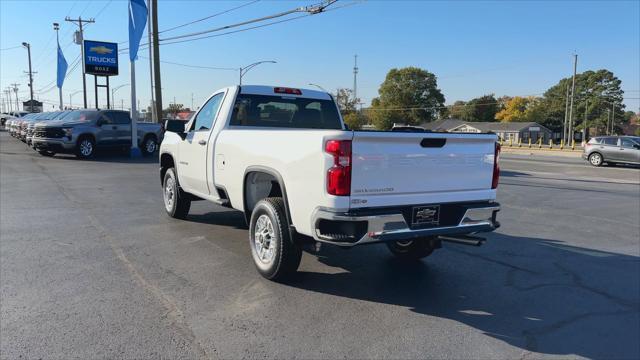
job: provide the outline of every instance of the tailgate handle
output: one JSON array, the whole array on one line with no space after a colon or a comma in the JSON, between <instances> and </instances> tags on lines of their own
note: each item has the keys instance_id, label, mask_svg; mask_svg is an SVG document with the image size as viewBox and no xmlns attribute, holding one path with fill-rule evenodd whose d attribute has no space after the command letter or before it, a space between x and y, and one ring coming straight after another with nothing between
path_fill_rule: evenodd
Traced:
<instances>
[{"instance_id":1,"label":"tailgate handle","mask_svg":"<svg viewBox=\"0 0 640 360\"><path fill-rule=\"evenodd\" d=\"M446 142L446 138L424 138L420 143L420 145L424 148L440 148L444 146Z\"/></svg>"}]
</instances>

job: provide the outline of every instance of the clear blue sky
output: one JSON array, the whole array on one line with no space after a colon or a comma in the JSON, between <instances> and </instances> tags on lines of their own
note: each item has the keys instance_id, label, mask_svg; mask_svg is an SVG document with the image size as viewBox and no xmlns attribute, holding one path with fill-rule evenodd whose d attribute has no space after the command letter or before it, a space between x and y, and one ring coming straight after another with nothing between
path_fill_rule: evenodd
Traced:
<instances>
[{"instance_id":1,"label":"clear blue sky","mask_svg":"<svg viewBox=\"0 0 640 360\"><path fill-rule=\"evenodd\" d=\"M353 54L359 54L358 94L366 104L374 97L388 70L395 67L418 66L434 73L448 104L490 93L500 96L540 94L572 72L572 52L579 53L578 72L607 68L622 80L627 108L638 112L640 105L640 1L511 1L482 2L478 1L367 1L325 13L250 31L179 44L161 46L161 60L201 66L237 67L261 60L276 60L278 64L263 64L245 75L244 83L308 87L307 83L316 83L331 91L339 87L352 87ZM85 39L121 42L127 40L127 2L123 0L104 1L22 1L0 0L0 49L16 47L23 41L31 42L35 76L34 89L41 90L55 80L55 39L51 23L61 22L60 41L69 64L80 54L80 47L71 43L74 25L63 20L65 16L96 17L96 23L86 27ZM237 83L237 71L220 71L182 67L166 63L161 65L164 104L174 100L190 107L192 92L196 108L214 89ZM227 25L319 2L317 1L261 1L217 17L165 33L165 37ZM240 5L249 1L162 1L158 4L160 29L165 29ZM19 97L28 98L25 49L17 48L0 51L0 89L15 81L20 84ZM150 98L148 51L142 50L137 65L138 97L146 105ZM82 89L79 69L68 76L63 89L64 102L68 105L70 92ZM120 75L111 79L112 86L129 83L128 54L120 54ZM125 86L116 93L117 105L124 99L125 107L129 106L129 89ZM36 94L41 99L57 104L58 94L55 88L49 92ZM93 102L93 76L88 76L88 98ZM82 101L79 93L72 98L75 106ZM332 7L349 4L351 0L341 0ZM99 102L105 105L104 93Z\"/></svg>"}]
</instances>

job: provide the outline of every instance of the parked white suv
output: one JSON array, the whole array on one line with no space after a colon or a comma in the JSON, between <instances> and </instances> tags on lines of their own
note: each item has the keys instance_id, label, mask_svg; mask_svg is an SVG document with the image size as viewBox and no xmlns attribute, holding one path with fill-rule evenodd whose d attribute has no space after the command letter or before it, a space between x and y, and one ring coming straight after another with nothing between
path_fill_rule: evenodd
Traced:
<instances>
[{"instance_id":1,"label":"parked white suv","mask_svg":"<svg viewBox=\"0 0 640 360\"><path fill-rule=\"evenodd\" d=\"M166 212L174 218L186 218L192 201L203 199L244 212L250 231L250 248L258 271L267 279L277 279L297 270L301 256L301 240L310 239L345 247L385 241L394 255L409 259L417 259L427 256L445 240L478 245L483 239L468 236L473 233L491 231L499 226L495 216L500 207L495 201L499 174L498 161L499 148L495 134L354 131L346 130L332 95L314 90L261 86L233 86L216 91L188 123L168 120L166 133L160 149L161 178Z\"/></svg>"}]
</instances>

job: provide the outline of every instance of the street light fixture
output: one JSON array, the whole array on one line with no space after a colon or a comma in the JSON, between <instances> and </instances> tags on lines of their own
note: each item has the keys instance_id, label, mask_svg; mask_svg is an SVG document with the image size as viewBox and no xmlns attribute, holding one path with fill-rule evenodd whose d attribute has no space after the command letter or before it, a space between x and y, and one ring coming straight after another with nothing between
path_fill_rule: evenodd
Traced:
<instances>
[{"instance_id":1,"label":"street light fixture","mask_svg":"<svg viewBox=\"0 0 640 360\"><path fill-rule=\"evenodd\" d=\"M258 65L265 63L276 63L278 62L271 60L267 60L269 61L261 61L253 63L244 67L240 67L239 70L239 85L242 85L242 77L250 70Z\"/></svg>"},{"instance_id":2,"label":"street light fixture","mask_svg":"<svg viewBox=\"0 0 640 360\"><path fill-rule=\"evenodd\" d=\"M327 93L329 92L321 86L313 83L309 83L308 85L317 87L318 88L324 92L328 92Z\"/></svg>"},{"instance_id":3,"label":"street light fixture","mask_svg":"<svg viewBox=\"0 0 640 360\"><path fill-rule=\"evenodd\" d=\"M112 89L111 100L111 102L112 104L115 104L115 93L117 90L123 87L130 85L131 84L127 83L116 87ZM115 105L114 105L114 109L115 107Z\"/></svg>"},{"instance_id":4,"label":"street light fixture","mask_svg":"<svg viewBox=\"0 0 640 360\"><path fill-rule=\"evenodd\" d=\"M26 42L22 42L22 46L26 48L28 52L29 73L29 78L30 98L30 112L33 112L33 79L32 74L31 57L30 44Z\"/></svg>"},{"instance_id":5,"label":"street light fixture","mask_svg":"<svg viewBox=\"0 0 640 360\"><path fill-rule=\"evenodd\" d=\"M83 91L84 90L79 90L69 94L70 101L69 104L70 109L73 109L72 104L72 99L73 95L77 94Z\"/></svg>"}]
</instances>

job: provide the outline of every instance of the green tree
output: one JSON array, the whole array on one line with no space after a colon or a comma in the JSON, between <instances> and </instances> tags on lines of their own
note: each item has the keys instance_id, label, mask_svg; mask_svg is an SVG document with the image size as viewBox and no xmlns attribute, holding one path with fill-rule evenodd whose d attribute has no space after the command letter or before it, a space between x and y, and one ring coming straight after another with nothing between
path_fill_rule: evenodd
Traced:
<instances>
[{"instance_id":1,"label":"green tree","mask_svg":"<svg viewBox=\"0 0 640 360\"><path fill-rule=\"evenodd\" d=\"M507 101L503 109L496 113L495 118L502 122L527 122L525 121L539 122L544 116L544 114L540 112L544 109L539 105L542 99L534 97L522 97L516 96Z\"/></svg>"},{"instance_id":2,"label":"green tree","mask_svg":"<svg viewBox=\"0 0 640 360\"><path fill-rule=\"evenodd\" d=\"M437 80L435 75L425 70L414 67L409 67L398 69L391 69L379 89L379 97L373 100L371 111L373 121L378 129L388 130L396 123L403 123L411 125L416 125L435 120L439 115L445 100L444 96L437 87Z\"/></svg>"},{"instance_id":3,"label":"green tree","mask_svg":"<svg viewBox=\"0 0 640 360\"><path fill-rule=\"evenodd\" d=\"M350 112L343 116L343 119L346 125L352 130L357 130L361 129L363 125L367 124L368 120L366 116L360 112L352 111L354 112Z\"/></svg>"},{"instance_id":4,"label":"green tree","mask_svg":"<svg viewBox=\"0 0 640 360\"><path fill-rule=\"evenodd\" d=\"M498 101L493 94L489 94L471 100L467 102L461 101L456 101L448 110L448 117L470 122L488 122L495 121L495 116L499 109Z\"/></svg>"},{"instance_id":5,"label":"green tree","mask_svg":"<svg viewBox=\"0 0 640 360\"><path fill-rule=\"evenodd\" d=\"M360 99L353 97L353 92L351 89L341 88L337 90L336 102L342 114L345 115L350 112L355 111L360 101Z\"/></svg>"},{"instance_id":6,"label":"green tree","mask_svg":"<svg viewBox=\"0 0 640 360\"><path fill-rule=\"evenodd\" d=\"M621 87L621 81L610 71L602 69L595 71L590 70L576 75L576 82L573 115L576 130L580 130L586 127L595 128L598 133L603 133L606 129L610 112L614 109L614 118L618 124L623 118L624 105L622 104L623 94ZM558 131L562 131L565 115L567 89L571 87L572 78L568 77L561 80L546 91L539 105L542 109L543 119L539 122L551 129Z\"/></svg>"}]
</instances>

